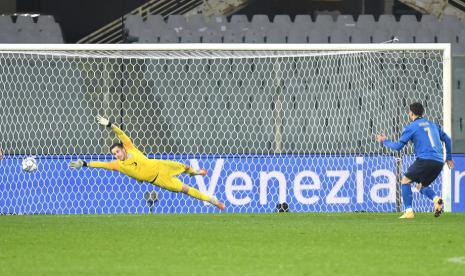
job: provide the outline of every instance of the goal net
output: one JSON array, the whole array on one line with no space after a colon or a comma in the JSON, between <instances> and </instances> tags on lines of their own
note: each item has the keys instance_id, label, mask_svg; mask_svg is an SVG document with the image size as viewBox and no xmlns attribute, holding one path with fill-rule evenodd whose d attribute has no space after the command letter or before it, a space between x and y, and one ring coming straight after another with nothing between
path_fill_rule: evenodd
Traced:
<instances>
[{"instance_id":1,"label":"goal net","mask_svg":"<svg viewBox=\"0 0 465 276\"><path fill-rule=\"evenodd\" d=\"M383 133L392 139L398 139L403 128L408 122L408 104L418 101L424 104L427 118L444 126L450 135L450 94L447 82L449 54L445 45L294 45L226 45L114 45L108 46L56 45L45 51L41 46L0 48L0 142L6 156L0 163L0 214L15 214L150 213L192 213L217 212L215 207L180 193L172 193L147 183L140 183L116 172L87 168L68 170L69 161L77 159L111 161L109 146L116 141L115 135L97 124L94 117L100 113L121 126L137 147L151 158L176 160L198 168L203 167L209 170L207 177L180 175L183 182L225 202L227 212L276 212L279 203L291 212L393 212L401 210L399 178L414 159L411 145L397 154L374 141L374 134ZM32 155L37 157L39 170L29 174L21 170L21 159ZM414 211L432 211L433 204L416 191L414 197ZM432 184L434 190L447 196L450 178L444 174Z\"/></svg>"}]
</instances>

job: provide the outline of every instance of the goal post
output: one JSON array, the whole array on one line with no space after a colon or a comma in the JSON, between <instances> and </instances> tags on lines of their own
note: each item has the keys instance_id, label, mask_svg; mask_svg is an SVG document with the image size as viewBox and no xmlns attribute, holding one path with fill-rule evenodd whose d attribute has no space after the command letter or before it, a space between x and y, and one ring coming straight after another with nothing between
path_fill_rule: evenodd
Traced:
<instances>
[{"instance_id":1,"label":"goal post","mask_svg":"<svg viewBox=\"0 0 465 276\"><path fill-rule=\"evenodd\" d=\"M443 58L444 62L443 77L443 98L444 96L443 105L443 127L446 133L451 137L452 137L452 83L452 63L451 44L443 44ZM445 211L450 213L452 204L452 196L451 192L452 186L452 177L451 172L448 168L443 171L443 179L442 194L444 198L445 204Z\"/></svg>"},{"instance_id":2,"label":"goal post","mask_svg":"<svg viewBox=\"0 0 465 276\"><path fill-rule=\"evenodd\" d=\"M172 44L54 45L0 45L0 101L3 111L0 121L0 144L8 158L0 162L0 213L55 213L64 214L99 213L157 213L216 212L215 208L192 199L183 194L175 194L146 183L141 184L118 173L86 168L74 172L67 168L68 161L78 159L110 161L108 146L116 140L113 134L95 124L94 117L99 114L109 117L123 128L139 149L150 157L180 161L197 168L206 167L210 172L206 178L181 176L183 182L224 201L228 212L274 212L277 204L287 203L292 212L350 212L354 211L393 212L400 209L398 176L414 160L412 146L406 147L399 156L374 141L374 134L383 133L396 140L407 122L406 109L412 101L424 102L428 119L442 125L446 133L451 135L451 53L449 44ZM450 211L451 174L446 168L432 187L443 194L446 211ZM21 172L19 162L27 155L37 155L39 170L34 173ZM430 211L433 204L414 192L416 211Z\"/></svg>"}]
</instances>

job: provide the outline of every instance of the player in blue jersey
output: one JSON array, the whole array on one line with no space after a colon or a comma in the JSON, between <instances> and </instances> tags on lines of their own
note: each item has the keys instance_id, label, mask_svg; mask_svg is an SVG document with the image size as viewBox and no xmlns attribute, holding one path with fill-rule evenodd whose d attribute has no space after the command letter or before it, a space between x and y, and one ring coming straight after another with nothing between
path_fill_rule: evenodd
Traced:
<instances>
[{"instance_id":1,"label":"player in blue jersey","mask_svg":"<svg viewBox=\"0 0 465 276\"><path fill-rule=\"evenodd\" d=\"M415 218L412 206L413 197L410 183L417 182L416 186L420 193L426 196L434 202L434 209L435 217L437 217L443 212L443 201L441 196L437 195L429 185L438 177L442 170L444 163L443 147L442 142L444 142L446 149L446 156L445 161L449 168L453 168L454 164L451 155L451 138L442 130L440 126L422 117L424 113L424 109L421 103L414 103L409 106L408 116L411 121L405 128L398 142L390 141L383 135L377 135L376 140L389 148L399 151L410 141L413 142L416 159L407 171L401 180L401 184L402 196L405 212L400 218L405 219Z\"/></svg>"}]
</instances>

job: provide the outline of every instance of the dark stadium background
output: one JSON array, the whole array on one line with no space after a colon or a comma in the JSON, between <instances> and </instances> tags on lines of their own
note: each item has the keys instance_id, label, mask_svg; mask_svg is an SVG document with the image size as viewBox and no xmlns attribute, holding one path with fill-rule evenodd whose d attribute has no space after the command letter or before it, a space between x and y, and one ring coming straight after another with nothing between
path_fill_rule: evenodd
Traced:
<instances>
[{"instance_id":1,"label":"dark stadium background","mask_svg":"<svg viewBox=\"0 0 465 276\"><path fill-rule=\"evenodd\" d=\"M0 4L0 13L36 13L53 15L56 21L61 25L66 42L73 43L95 30L99 27L129 12L135 8L148 1L144 0L63 0L3 0ZM355 16L362 14L372 14L376 17L382 14L392 12L390 11L385 11L385 0L344 0L330 1L296 0L252 0L250 4L241 10L236 12L238 14L246 14L250 18L255 14L267 14L271 18L276 14L288 14L292 17L298 14L309 14L313 15L315 11L332 11L337 10L342 14L349 14ZM419 14L418 12L397 1L393 1L392 13L397 15L406 14Z\"/></svg>"}]
</instances>

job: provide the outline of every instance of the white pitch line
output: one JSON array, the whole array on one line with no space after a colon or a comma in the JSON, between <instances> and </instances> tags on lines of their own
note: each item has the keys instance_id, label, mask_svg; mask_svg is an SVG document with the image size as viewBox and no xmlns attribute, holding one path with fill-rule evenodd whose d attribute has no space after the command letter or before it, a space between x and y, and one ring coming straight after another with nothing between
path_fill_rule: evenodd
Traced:
<instances>
[{"instance_id":1,"label":"white pitch line","mask_svg":"<svg viewBox=\"0 0 465 276\"><path fill-rule=\"evenodd\" d=\"M465 264L465 257L463 256L459 256L455 257L452 257L446 260L449 262L452 263L461 264Z\"/></svg>"}]
</instances>

